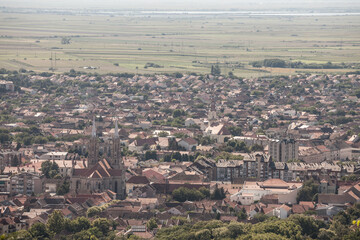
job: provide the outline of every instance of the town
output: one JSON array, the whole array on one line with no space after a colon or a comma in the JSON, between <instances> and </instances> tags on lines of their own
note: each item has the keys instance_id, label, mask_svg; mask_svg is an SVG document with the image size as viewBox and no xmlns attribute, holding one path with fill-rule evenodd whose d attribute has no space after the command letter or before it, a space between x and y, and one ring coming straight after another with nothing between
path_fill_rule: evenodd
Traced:
<instances>
[{"instance_id":1,"label":"town","mask_svg":"<svg viewBox=\"0 0 360 240\"><path fill-rule=\"evenodd\" d=\"M237 224L260 223L268 218L296 220L299 214L318 224L317 233L300 233L314 239L340 239L347 234L353 237L351 228L338 230L333 222L351 225L350 221L359 219L360 185L360 75L357 71L338 75L301 73L296 75L252 78L239 78L231 72L221 75L219 67L214 66L210 74L183 73L146 75L126 74L90 74L73 70L63 74L38 73L21 69L17 71L0 70L0 198L1 212L0 233L13 239L45 239L54 236L61 239L64 232L76 239L87 239L91 236L109 239L208 239L206 230L197 231L194 238L171 238L167 230L203 221L218 220L217 226L230 232L211 233L215 240L233 236L230 227ZM332 224L329 231L319 223Z\"/></svg>"}]
</instances>

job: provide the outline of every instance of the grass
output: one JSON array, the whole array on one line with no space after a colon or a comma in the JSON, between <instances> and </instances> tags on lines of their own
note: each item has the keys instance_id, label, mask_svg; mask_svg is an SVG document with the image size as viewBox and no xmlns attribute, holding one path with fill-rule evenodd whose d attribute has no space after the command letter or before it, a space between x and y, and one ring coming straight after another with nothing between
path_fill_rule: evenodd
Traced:
<instances>
[{"instance_id":1,"label":"grass","mask_svg":"<svg viewBox=\"0 0 360 240\"><path fill-rule=\"evenodd\" d=\"M236 75L246 77L276 74L288 74L295 73L295 69L275 69L267 68L265 73L248 65L250 61L262 60L266 58L280 58L286 60L320 63L331 61L335 63L358 63L360 58L360 16L263 16L259 17L218 15L214 16L186 16L182 15L164 16L131 16L117 15L113 17L102 15L87 16L83 15L36 14L6 13L0 14L0 65L11 70L22 68L38 71L47 71L51 66L55 67L55 61L48 60L56 55L56 72L68 71L73 68L79 70L86 66L94 66L99 69L83 71L104 73L111 72L151 73L170 72L190 72L209 73L211 64L220 63L223 73L233 71ZM165 67L160 69L153 68L143 69L146 62L152 62ZM65 36L71 37L71 45L62 45L60 39ZM338 70L313 70L317 72L345 72ZM233 67L242 63L243 68ZM120 65L115 67L114 62Z\"/></svg>"}]
</instances>

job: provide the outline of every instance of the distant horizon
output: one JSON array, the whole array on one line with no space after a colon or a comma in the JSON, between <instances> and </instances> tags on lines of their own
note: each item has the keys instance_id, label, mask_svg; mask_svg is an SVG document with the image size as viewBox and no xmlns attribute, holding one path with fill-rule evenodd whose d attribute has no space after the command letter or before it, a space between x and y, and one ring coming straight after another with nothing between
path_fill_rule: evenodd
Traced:
<instances>
[{"instance_id":1,"label":"distant horizon","mask_svg":"<svg viewBox=\"0 0 360 240\"><path fill-rule=\"evenodd\" d=\"M134 0L129 2L110 0L96 1L98 0L65 0L61 1L51 0L0 0L0 7L4 8L34 9L38 8L43 9L81 9L85 10L104 9L139 11L164 11L168 10L191 11L221 11L225 10L230 11L270 10L309 11L322 11L331 9L345 11L356 11L360 9L360 1L352 0L327 0L303 0L299 1L295 0L270 0L262 1L240 0L200 0L196 1L188 0L175 0L171 1L165 0Z\"/></svg>"}]
</instances>

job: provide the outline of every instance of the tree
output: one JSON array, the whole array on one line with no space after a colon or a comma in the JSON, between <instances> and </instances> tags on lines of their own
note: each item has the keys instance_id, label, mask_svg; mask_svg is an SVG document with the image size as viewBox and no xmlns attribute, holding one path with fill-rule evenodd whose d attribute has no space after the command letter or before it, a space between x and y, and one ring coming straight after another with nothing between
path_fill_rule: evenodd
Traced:
<instances>
[{"instance_id":1,"label":"tree","mask_svg":"<svg viewBox=\"0 0 360 240\"><path fill-rule=\"evenodd\" d=\"M211 199L216 200L221 200L225 198L226 196L224 190L224 188L223 187L219 188L218 189L217 185L214 191L211 195Z\"/></svg>"},{"instance_id":2,"label":"tree","mask_svg":"<svg viewBox=\"0 0 360 240\"><path fill-rule=\"evenodd\" d=\"M55 210L49 217L47 222L47 226L49 230L57 234L58 234L64 230L64 219L62 214L59 210Z\"/></svg>"},{"instance_id":3,"label":"tree","mask_svg":"<svg viewBox=\"0 0 360 240\"><path fill-rule=\"evenodd\" d=\"M50 234L47 229L45 224L38 222L31 226L31 229L30 227L29 232L33 238L34 239L43 240L48 239L50 238Z\"/></svg>"},{"instance_id":4,"label":"tree","mask_svg":"<svg viewBox=\"0 0 360 240\"><path fill-rule=\"evenodd\" d=\"M251 151L263 151L264 149L262 145L254 144L256 145L251 146Z\"/></svg>"},{"instance_id":5,"label":"tree","mask_svg":"<svg viewBox=\"0 0 360 240\"><path fill-rule=\"evenodd\" d=\"M56 194L59 195L64 195L69 192L70 188L70 182L66 180L64 180L63 184L58 187L56 191Z\"/></svg>"},{"instance_id":6,"label":"tree","mask_svg":"<svg viewBox=\"0 0 360 240\"><path fill-rule=\"evenodd\" d=\"M288 221L278 220L275 219L273 220L266 221L256 224L252 230L253 232L258 233L273 233L290 239L301 239L301 227L293 222L292 221Z\"/></svg>"},{"instance_id":7,"label":"tree","mask_svg":"<svg viewBox=\"0 0 360 240\"><path fill-rule=\"evenodd\" d=\"M146 225L148 230L152 231L154 229L158 227L157 223L155 218L151 218L147 223Z\"/></svg>"},{"instance_id":8,"label":"tree","mask_svg":"<svg viewBox=\"0 0 360 240\"><path fill-rule=\"evenodd\" d=\"M46 178L55 178L59 173L59 167L55 162L51 162L49 159L41 164L41 170L43 174L44 174Z\"/></svg>"},{"instance_id":9,"label":"tree","mask_svg":"<svg viewBox=\"0 0 360 240\"><path fill-rule=\"evenodd\" d=\"M230 130L231 135L236 136L241 136L242 132L242 131L241 127L235 126L230 126L232 127L228 127L229 132Z\"/></svg>"},{"instance_id":10,"label":"tree","mask_svg":"<svg viewBox=\"0 0 360 240\"><path fill-rule=\"evenodd\" d=\"M316 239L318 235L320 226L319 225L321 224L325 226L325 224L324 222L316 221L313 217L297 214L292 214L288 219L289 221L293 221L293 222L301 227L303 236L309 236L314 239Z\"/></svg>"},{"instance_id":11,"label":"tree","mask_svg":"<svg viewBox=\"0 0 360 240\"><path fill-rule=\"evenodd\" d=\"M310 180L305 182L303 186L298 193L297 197L297 201L312 201L315 195L318 193L319 189L319 185L315 183L313 179Z\"/></svg>"},{"instance_id":12,"label":"tree","mask_svg":"<svg viewBox=\"0 0 360 240\"><path fill-rule=\"evenodd\" d=\"M146 142L143 146L143 150L145 151L150 149L149 143L148 145Z\"/></svg>"},{"instance_id":13,"label":"tree","mask_svg":"<svg viewBox=\"0 0 360 240\"><path fill-rule=\"evenodd\" d=\"M164 131L162 131L157 135L160 137L167 137L169 135L168 132Z\"/></svg>"},{"instance_id":14,"label":"tree","mask_svg":"<svg viewBox=\"0 0 360 240\"><path fill-rule=\"evenodd\" d=\"M180 202L184 202L188 200L191 201L196 201L201 200L205 198L205 195L200 192L199 190L186 188L187 187L182 187L175 189L172 193L173 199Z\"/></svg>"},{"instance_id":15,"label":"tree","mask_svg":"<svg viewBox=\"0 0 360 240\"><path fill-rule=\"evenodd\" d=\"M71 38L67 37L62 37L61 40L61 44L66 45L66 44L70 44Z\"/></svg>"},{"instance_id":16,"label":"tree","mask_svg":"<svg viewBox=\"0 0 360 240\"><path fill-rule=\"evenodd\" d=\"M182 109L175 109L173 112L173 117L176 118L183 116L187 115L186 114L184 110Z\"/></svg>"},{"instance_id":17,"label":"tree","mask_svg":"<svg viewBox=\"0 0 360 240\"><path fill-rule=\"evenodd\" d=\"M12 158L11 162L11 166L14 167L18 166L20 163L20 162L17 156L16 155Z\"/></svg>"},{"instance_id":18,"label":"tree","mask_svg":"<svg viewBox=\"0 0 360 240\"><path fill-rule=\"evenodd\" d=\"M216 65L212 65L211 68L211 75L217 76L221 74L221 70L218 64L214 64Z\"/></svg>"},{"instance_id":19,"label":"tree","mask_svg":"<svg viewBox=\"0 0 360 240\"><path fill-rule=\"evenodd\" d=\"M93 221L92 226L99 229L105 236L109 233L110 229L110 227L111 225L109 220L105 218L98 218Z\"/></svg>"},{"instance_id":20,"label":"tree","mask_svg":"<svg viewBox=\"0 0 360 240\"><path fill-rule=\"evenodd\" d=\"M175 75L176 78L182 78L183 76L183 74L178 72L176 72Z\"/></svg>"},{"instance_id":21,"label":"tree","mask_svg":"<svg viewBox=\"0 0 360 240\"><path fill-rule=\"evenodd\" d=\"M245 208L242 208L241 211L239 211L238 215L237 213L238 220L246 220L248 216L247 215Z\"/></svg>"},{"instance_id":22,"label":"tree","mask_svg":"<svg viewBox=\"0 0 360 240\"><path fill-rule=\"evenodd\" d=\"M234 239L238 236L247 233L249 229L249 225L247 224L235 222L231 222L227 227L229 231L230 235L230 237Z\"/></svg>"},{"instance_id":23,"label":"tree","mask_svg":"<svg viewBox=\"0 0 360 240\"><path fill-rule=\"evenodd\" d=\"M330 240L334 239L335 235L336 234L332 231L324 228L321 228L319 231L319 233L317 239L322 240Z\"/></svg>"},{"instance_id":24,"label":"tree","mask_svg":"<svg viewBox=\"0 0 360 240\"><path fill-rule=\"evenodd\" d=\"M206 197L204 198L209 198L210 196L210 190L205 187L201 187L200 189L199 187L199 191Z\"/></svg>"},{"instance_id":25,"label":"tree","mask_svg":"<svg viewBox=\"0 0 360 240\"><path fill-rule=\"evenodd\" d=\"M195 233L195 239L200 240L206 240L211 239L211 234L210 230L206 229L203 229Z\"/></svg>"},{"instance_id":26,"label":"tree","mask_svg":"<svg viewBox=\"0 0 360 240\"><path fill-rule=\"evenodd\" d=\"M33 143L38 144L46 144L48 141L49 140L45 137L41 136L37 136L33 138Z\"/></svg>"},{"instance_id":27,"label":"tree","mask_svg":"<svg viewBox=\"0 0 360 240\"><path fill-rule=\"evenodd\" d=\"M0 133L0 143L2 143L2 144L10 141L11 139L11 135L7 133Z\"/></svg>"},{"instance_id":28,"label":"tree","mask_svg":"<svg viewBox=\"0 0 360 240\"><path fill-rule=\"evenodd\" d=\"M157 158L157 152L155 151L146 151L145 154L145 160L154 159L156 160Z\"/></svg>"},{"instance_id":29,"label":"tree","mask_svg":"<svg viewBox=\"0 0 360 240\"><path fill-rule=\"evenodd\" d=\"M91 226L91 224L88 218L84 217L79 217L73 220L65 219L64 223L64 227L66 231L73 233L75 233L80 232L84 230L88 230Z\"/></svg>"},{"instance_id":30,"label":"tree","mask_svg":"<svg viewBox=\"0 0 360 240\"><path fill-rule=\"evenodd\" d=\"M26 240L32 240L33 238L31 234L30 235L29 231L25 230L21 230L17 231L10 235L9 236L7 239Z\"/></svg>"},{"instance_id":31,"label":"tree","mask_svg":"<svg viewBox=\"0 0 360 240\"><path fill-rule=\"evenodd\" d=\"M90 218L98 215L102 212L101 208L96 206L92 206L94 207L90 207L87 211L87 217L91 217Z\"/></svg>"},{"instance_id":32,"label":"tree","mask_svg":"<svg viewBox=\"0 0 360 240\"><path fill-rule=\"evenodd\" d=\"M253 218L256 222L263 222L269 218L268 216L262 213L258 213L254 215Z\"/></svg>"}]
</instances>

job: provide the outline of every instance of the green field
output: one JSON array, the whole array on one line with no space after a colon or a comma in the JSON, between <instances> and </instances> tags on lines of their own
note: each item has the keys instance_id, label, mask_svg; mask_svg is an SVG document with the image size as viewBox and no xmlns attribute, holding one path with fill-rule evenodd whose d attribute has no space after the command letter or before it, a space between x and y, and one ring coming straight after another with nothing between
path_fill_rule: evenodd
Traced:
<instances>
[{"instance_id":1,"label":"green field","mask_svg":"<svg viewBox=\"0 0 360 240\"><path fill-rule=\"evenodd\" d=\"M201 15L156 15L128 15L116 14L112 15L88 14L58 14L10 13L2 12L0 16L0 67L17 70L21 68L38 71L48 71L52 66L56 72L63 72L72 69L98 73L119 72L145 73L186 72L209 73L210 65L219 62L223 73L233 71L236 75L245 77L275 74L287 74L302 70L298 69L254 69L247 64L251 61L267 58L278 58L297 61L323 63L330 61L334 63L360 63L360 15L348 16L254 16L235 14ZM350 70L342 69L340 70L303 70L308 72L345 72ZM164 66L161 68L143 68L149 62ZM61 44L62 37L71 37L71 44ZM95 66L97 70L83 70L88 66Z\"/></svg>"}]
</instances>

